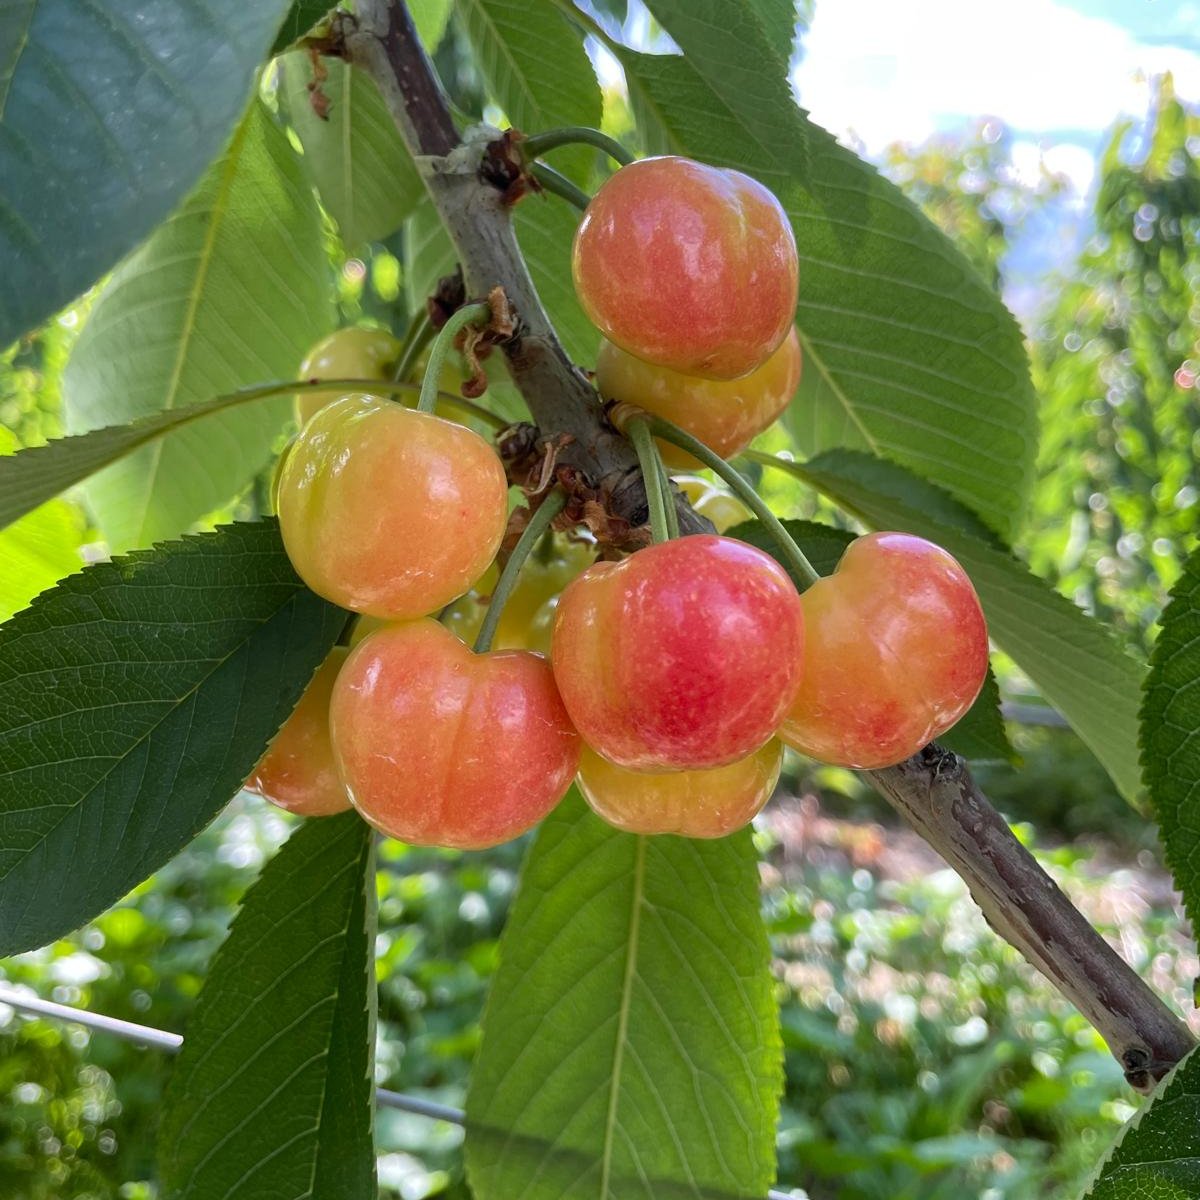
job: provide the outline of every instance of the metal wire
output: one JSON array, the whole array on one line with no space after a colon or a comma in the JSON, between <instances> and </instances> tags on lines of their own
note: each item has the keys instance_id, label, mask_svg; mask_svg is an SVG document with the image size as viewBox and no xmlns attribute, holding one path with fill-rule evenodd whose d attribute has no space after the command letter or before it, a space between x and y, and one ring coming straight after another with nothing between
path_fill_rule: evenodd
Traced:
<instances>
[{"instance_id":1,"label":"metal wire","mask_svg":"<svg viewBox=\"0 0 1200 1200\"><path fill-rule=\"evenodd\" d=\"M181 1035L47 1000L14 987L0 983L0 1002L20 1012L76 1024L138 1044L152 1047L173 1054L180 1050L183 1040ZM465 1113L461 1109L382 1088L376 1088L376 1102L380 1106L461 1126L465 1125ZM803 1200L805 1193L770 1190L767 1200Z\"/></svg>"}]
</instances>

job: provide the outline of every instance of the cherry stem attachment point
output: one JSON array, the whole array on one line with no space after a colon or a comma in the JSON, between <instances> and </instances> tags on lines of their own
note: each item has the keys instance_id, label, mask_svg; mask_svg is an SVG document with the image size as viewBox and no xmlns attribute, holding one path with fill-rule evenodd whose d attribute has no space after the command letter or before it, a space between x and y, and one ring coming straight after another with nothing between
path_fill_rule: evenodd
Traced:
<instances>
[{"instance_id":1,"label":"cherry stem attachment point","mask_svg":"<svg viewBox=\"0 0 1200 1200\"><path fill-rule=\"evenodd\" d=\"M545 164L539 162L533 164L531 168L532 176L545 190L568 201L581 211L585 211L590 203L591 197L582 189L565 176Z\"/></svg>"},{"instance_id":2,"label":"cherry stem attachment point","mask_svg":"<svg viewBox=\"0 0 1200 1200\"><path fill-rule=\"evenodd\" d=\"M626 421L623 430L632 442L637 453L647 496L650 524L655 544L670 540L671 536L667 512L667 499L664 488L665 471L646 418L639 414Z\"/></svg>"},{"instance_id":3,"label":"cherry stem attachment point","mask_svg":"<svg viewBox=\"0 0 1200 1200\"><path fill-rule=\"evenodd\" d=\"M629 424L638 423L644 424L652 434L686 451L716 473L772 533L786 565L809 584L817 582L820 577L794 540L747 480L731 465L693 436L663 418L651 414L639 415L635 418L625 418Z\"/></svg>"},{"instance_id":4,"label":"cherry stem attachment point","mask_svg":"<svg viewBox=\"0 0 1200 1200\"><path fill-rule=\"evenodd\" d=\"M475 653L481 654L489 651L505 605L515 587L521 568L555 518L566 504L567 496L562 490L556 489L547 495L531 516L504 568L493 592L473 648Z\"/></svg>"},{"instance_id":5,"label":"cherry stem attachment point","mask_svg":"<svg viewBox=\"0 0 1200 1200\"><path fill-rule=\"evenodd\" d=\"M595 128L579 126L557 128L527 136L520 144L520 148L526 159L534 159L552 150L566 145L579 144L589 145L601 150L623 167L634 161L634 155L615 139Z\"/></svg>"},{"instance_id":6,"label":"cherry stem attachment point","mask_svg":"<svg viewBox=\"0 0 1200 1200\"><path fill-rule=\"evenodd\" d=\"M428 362L416 407L419 412L433 413L438 393L438 386L445 361L460 330L471 324L486 324L492 316L492 308L486 301L462 306L450 316L431 344Z\"/></svg>"},{"instance_id":7,"label":"cherry stem attachment point","mask_svg":"<svg viewBox=\"0 0 1200 1200\"><path fill-rule=\"evenodd\" d=\"M413 368L420 355L432 339L434 332L431 315L427 309L414 319L407 330L400 355L396 363L393 373L393 380L404 382L411 379Z\"/></svg>"}]
</instances>

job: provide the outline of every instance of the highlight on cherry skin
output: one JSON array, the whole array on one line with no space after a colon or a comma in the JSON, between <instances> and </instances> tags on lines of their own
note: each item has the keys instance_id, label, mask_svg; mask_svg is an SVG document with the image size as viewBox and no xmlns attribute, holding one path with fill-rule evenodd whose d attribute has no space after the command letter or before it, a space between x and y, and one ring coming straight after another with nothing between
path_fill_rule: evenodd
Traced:
<instances>
[{"instance_id":1,"label":"highlight on cherry skin","mask_svg":"<svg viewBox=\"0 0 1200 1200\"><path fill-rule=\"evenodd\" d=\"M799 689L805 618L796 587L774 559L746 543L715 535L693 535L647 547L618 563L600 562L585 571L562 592L554 619L551 660L564 705L585 742L613 763L639 771L718 768L757 751L773 736Z\"/></svg>"},{"instance_id":2,"label":"highlight on cherry skin","mask_svg":"<svg viewBox=\"0 0 1200 1200\"><path fill-rule=\"evenodd\" d=\"M797 333L793 325L780 345L760 366L735 380L714 380L685 374L643 361L607 340L602 341L596 362L596 384L606 399L634 404L683 428L723 458L731 458L749 445L753 438L772 425L789 404L800 382L802 357ZM658 447L666 466L691 471L703 466L687 452L659 438Z\"/></svg>"},{"instance_id":3,"label":"highlight on cherry skin","mask_svg":"<svg viewBox=\"0 0 1200 1200\"><path fill-rule=\"evenodd\" d=\"M748 176L672 155L641 159L619 169L600 186L584 214L573 243L572 268L576 291L587 315L608 340L636 358L692 376L729 380L756 370L777 350L793 323L797 299L798 255L788 219L774 194Z\"/></svg>"},{"instance_id":4,"label":"highlight on cherry skin","mask_svg":"<svg viewBox=\"0 0 1200 1200\"><path fill-rule=\"evenodd\" d=\"M463 426L374 396L354 395L339 398L311 419L295 440L280 471L276 498L282 538L297 573L317 594L355 612L391 619L409 619L431 614L468 590L491 565L507 525L507 481L499 456L485 439Z\"/></svg>"},{"instance_id":5,"label":"highlight on cherry skin","mask_svg":"<svg viewBox=\"0 0 1200 1200\"><path fill-rule=\"evenodd\" d=\"M559 696L549 664L541 656L525 651L497 651L476 655L440 623L427 619L386 626L366 638L352 651L335 685L330 707L330 727L336 762L355 808L378 831L411 844L470 849L485 848L515 838L546 816L565 794L578 767L581 743Z\"/></svg>"},{"instance_id":6,"label":"highlight on cherry skin","mask_svg":"<svg viewBox=\"0 0 1200 1200\"><path fill-rule=\"evenodd\" d=\"M332 379L376 379L382 381L389 379L402 351L402 343L389 332L384 330L349 327L334 332L314 345L300 365L298 377L302 381ZM298 393L295 398L296 419L301 428L322 408L346 394L345 388Z\"/></svg>"},{"instance_id":7,"label":"highlight on cherry skin","mask_svg":"<svg viewBox=\"0 0 1200 1200\"><path fill-rule=\"evenodd\" d=\"M780 774L784 753L780 742L774 738L750 755L714 769L667 772L635 772L611 763L584 744L577 780L584 798L597 815L616 828L635 834L673 834L694 838L718 838L734 832L749 823L770 799Z\"/></svg>"},{"instance_id":8,"label":"highlight on cherry skin","mask_svg":"<svg viewBox=\"0 0 1200 1200\"><path fill-rule=\"evenodd\" d=\"M316 817L336 814L351 808L349 796L337 770L330 737L329 708L334 685L349 652L346 647L335 647L316 672L294 709L246 781L244 790L258 795L284 809L301 816Z\"/></svg>"},{"instance_id":9,"label":"highlight on cherry skin","mask_svg":"<svg viewBox=\"0 0 1200 1200\"><path fill-rule=\"evenodd\" d=\"M811 586L802 596L807 636L801 684L779 733L784 743L827 764L873 770L901 762L946 731L967 712L983 685L988 665L988 635L980 602L965 570L947 551L921 538L902 533L880 532L858 538L848 547L834 573Z\"/></svg>"}]
</instances>

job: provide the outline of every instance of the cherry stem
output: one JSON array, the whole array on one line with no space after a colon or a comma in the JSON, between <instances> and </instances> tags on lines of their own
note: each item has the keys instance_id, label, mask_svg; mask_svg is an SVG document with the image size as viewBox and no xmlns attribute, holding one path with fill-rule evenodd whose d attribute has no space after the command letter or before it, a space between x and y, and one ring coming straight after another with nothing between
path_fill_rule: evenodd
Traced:
<instances>
[{"instance_id":1,"label":"cherry stem","mask_svg":"<svg viewBox=\"0 0 1200 1200\"><path fill-rule=\"evenodd\" d=\"M531 173L547 192L557 195L571 203L581 211L585 211L590 203L591 197L568 178L545 164L539 162L532 165Z\"/></svg>"},{"instance_id":2,"label":"cherry stem","mask_svg":"<svg viewBox=\"0 0 1200 1200\"><path fill-rule=\"evenodd\" d=\"M660 452L656 455L661 479L669 538L674 539L680 537L680 530L679 517L671 482L670 477Z\"/></svg>"},{"instance_id":3,"label":"cherry stem","mask_svg":"<svg viewBox=\"0 0 1200 1200\"><path fill-rule=\"evenodd\" d=\"M413 320L406 333L403 346L393 372L393 379L397 381L407 381L411 379L413 368L418 358L433 337L434 330L430 313L427 309Z\"/></svg>"},{"instance_id":4,"label":"cherry stem","mask_svg":"<svg viewBox=\"0 0 1200 1200\"><path fill-rule=\"evenodd\" d=\"M471 324L484 324L492 318L492 310L487 302L465 305L454 312L447 320L432 343L416 409L425 413L433 413L438 391L438 386L445 361L460 330Z\"/></svg>"},{"instance_id":5,"label":"cherry stem","mask_svg":"<svg viewBox=\"0 0 1200 1200\"><path fill-rule=\"evenodd\" d=\"M671 536L667 512L667 503L664 487L665 473L657 447L651 434L647 419L639 414L626 422L624 430L634 445L642 472L648 502L649 518L653 539L656 544L670 540Z\"/></svg>"},{"instance_id":6,"label":"cherry stem","mask_svg":"<svg viewBox=\"0 0 1200 1200\"><path fill-rule=\"evenodd\" d=\"M623 167L634 161L634 156L617 140L595 128L579 126L570 126L553 129L526 137L520 144L520 149L527 159L533 159L559 147L575 144L585 144L600 149Z\"/></svg>"},{"instance_id":7,"label":"cherry stem","mask_svg":"<svg viewBox=\"0 0 1200 1200\"><path fill-rule=\"evenodd\" d=\"M373 379L332 379L284 382L256 387L229 394L247 401L278 394L345 389L347 393L363 393L393 397L400 395L419 393L422 385L409 381L392 381ZM454 393L437 391L434 398L437 403L454 408L480 421L498 432L508 427L509 421L486 408Z\"/></svg>"},{"instance_id":8,"label":"cherry stem","mask_svg":"<svg viewBox=\"0 0 1200 1200\"><path fill-rule=\"evenodd\" d=\"M772 533L787 565L801 578L812 584L821 578L792 537L750 484L737 470L697 439L672 423L652 414L640 415L627 420L629 424L642 423L656 436L686 451L716 473Z\"/></svg>"},{"instance_id":9,"label":"cherry stem","mask_svg":"<svg viewBox=\"0 0 1200 1200\"><path fill-rule=\"evenodd\" d=\"M473 648L476 654L489 652L505 605L516 585L521 568L553 521L566 504L567 496L563 491L556 489L547 495L540 505L531 513L530 518L507 562L494 589Z\"/></svg>"}]
</instances>

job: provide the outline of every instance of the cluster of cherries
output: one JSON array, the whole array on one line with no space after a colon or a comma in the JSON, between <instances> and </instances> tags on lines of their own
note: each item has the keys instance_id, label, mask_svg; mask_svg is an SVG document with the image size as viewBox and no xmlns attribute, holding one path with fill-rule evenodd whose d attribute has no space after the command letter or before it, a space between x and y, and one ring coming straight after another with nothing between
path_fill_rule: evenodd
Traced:
<instances>
[{"instance_id":1,"label":"cluster of cherries","mask_svg":"<svg viewBox=\"0 0 1200 1200\"><path fill-rule=\"evenodd\" d=\"M551 533L527 561L498 628L497 649L475 654L466 644L484 610L492 564L508 523L506 474L493 447L466 427L373 395L307 396L301 411L302 429L281 466L276 498L283 539L298 574L319 594L362 615L349 645L332 652L247 783L249 788L300 814L321 815L353 806L378 830L410 843L478 849L517 836L549 813L575 778L595 812L629 832L717 837L745 825L768 800L779 774L783 742L826 763L871 769L899 762L954 724L975 699L987 671L987 632L977 597L962 567L942 549L909 534L875 533L852 542L835 573L800 593L777 561L742 541L708 533L661 541L617 561L594 562L590 544ZM739 452L786 407L799 382L800 354L794 327L799 258L786 217L775 196L745 175L667 156L624 166L599 190L580 223L571 261L580 302L605 337L595 371L601 394L671 420L724 457ZM308 378L385 377L400 348L390 335L356 329L333 335L301 367ZM721 529L744 515L732 498L692 480L688 489ZM663 447L668 464L685 465L673 447Z\"/></svg>"}]
</instances>

